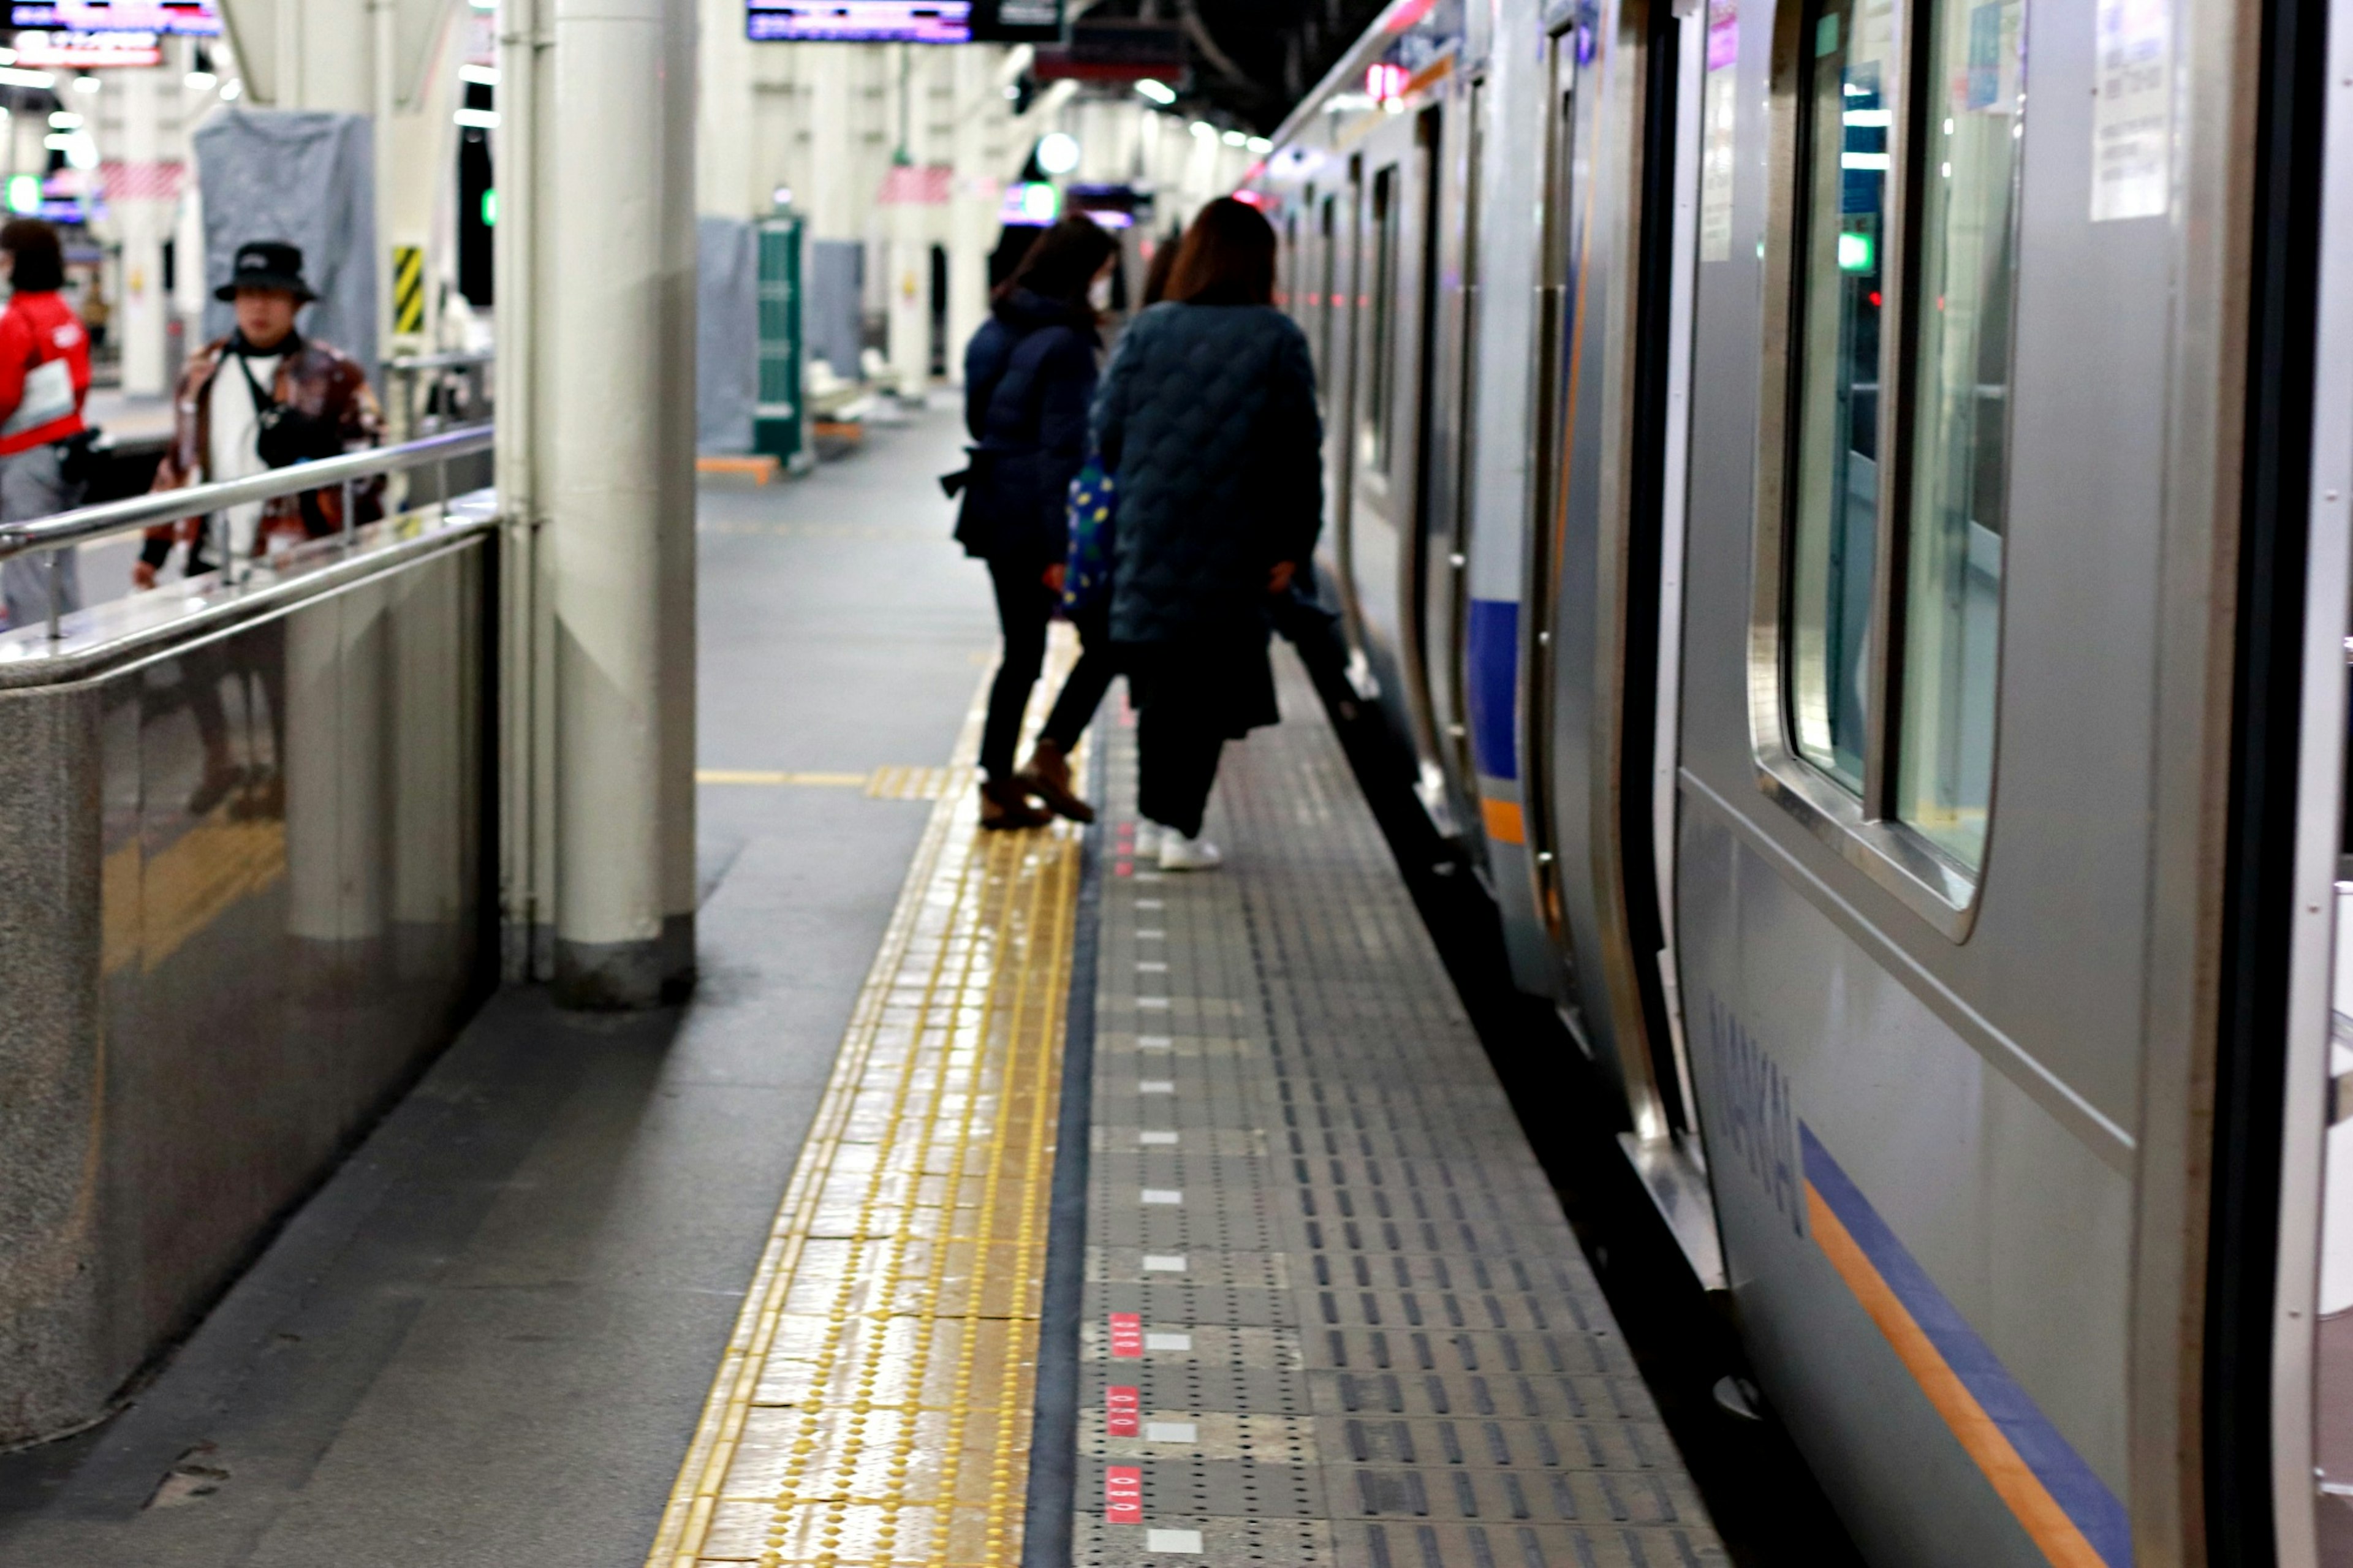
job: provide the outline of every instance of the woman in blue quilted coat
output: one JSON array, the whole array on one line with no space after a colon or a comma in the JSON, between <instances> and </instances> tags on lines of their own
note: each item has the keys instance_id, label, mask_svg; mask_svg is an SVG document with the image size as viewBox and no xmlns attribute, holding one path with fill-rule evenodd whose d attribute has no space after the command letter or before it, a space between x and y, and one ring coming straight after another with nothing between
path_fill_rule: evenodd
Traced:
<instances>
[{"instance_id":1,"label":"woman in blue quilted coat","mask_svg":"<svg viewBox=\"0 0 2353 1568\"><path fill-rule=\"evenodd\" d=\"M1220 856L1199 834L1223 742L1279 719L1268 652L1271 605L1310 558L1321 523L1321 437L1308 345L1296 324L1271 306L1276 252L1274 230L1254 208L1229 198L1207 205L1187 232L1170 275L1166 301L1142 312L1123 336L1094 406L1096 448L1116 485L1110 634L1140 716L1140 812L1160 828L1159 864L1169 870L1208 868Z\"/></svg>"},{"instance_id":2,"label":"woman in blue quilted coat","mask_svg":"<svg viewBox=\"0 0 2353 1568\"><path fill-rule=\"evenodd\" d=\"M1026 769L1012 766L1023 713L1042 668L1049 624L1060 598L1067 546L1066 497L1086 455L1088 409L1097 385L1098 319L1089 299L1091 285L1116 263L1117 243L1092 221L1072 216L1041 234L993 300L991 317L973 337L965 354L965 418L975 444L956 535L968 553L988 563L1003 632L1003 657L992 687L981 747L981 826L1024 829L1050 820L1030 802L1033 795L1074 820L1092 821L1093 811L1072 792L1067 758L1113 675L1099 625L1080 627L1088 646L1068 678Z\"/></svg>"}]
</instances>

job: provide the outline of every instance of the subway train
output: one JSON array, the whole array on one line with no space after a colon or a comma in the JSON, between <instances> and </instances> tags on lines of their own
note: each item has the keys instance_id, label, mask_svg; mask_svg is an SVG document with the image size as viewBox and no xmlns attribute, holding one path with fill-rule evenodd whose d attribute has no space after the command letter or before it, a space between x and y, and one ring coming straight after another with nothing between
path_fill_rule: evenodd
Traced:
<instances>
[{"instance_id":1,"label":"subway train","mask_svg":"<svg viewBox=\"0 0 2353 1568\"><path fill-rule=\"evenodd\" d=\"M2353 1070L2353 962L2339 960L2353 425L2353 3L2318 0L1397 0L1287 121L1242 190L1282 237L1281 302L1308 336L1325 405L1324 571L1345 619L1351 681L1409 759L1420 804L1497 900L1515 984L1549 1001L1623 1102L1624 1149L1701 1279L1723 1289L1759 1384L1868 1561L1886 1566L2353 1563L2353 1146L2339 1146L2340 1075Z\"/></svg>"}]
</instances>

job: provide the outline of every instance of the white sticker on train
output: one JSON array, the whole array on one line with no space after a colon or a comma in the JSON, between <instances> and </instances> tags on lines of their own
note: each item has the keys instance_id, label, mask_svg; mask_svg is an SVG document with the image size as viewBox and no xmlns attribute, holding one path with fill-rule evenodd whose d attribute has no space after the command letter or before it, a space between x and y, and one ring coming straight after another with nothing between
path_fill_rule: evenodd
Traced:
<instances>
[{"instance_id":1,"label":"white sticker on train","mask_svg":"<svg viewBox=\"0 0 2353 1568\"><path fill-rule=\"evenodd\" d=\"M2097 14L2097 59L2094 94L2091 220L2096 222L2164 216L2169 205L2170 89L2170 8L2168 0L2099 0Z\"/></svg>"}]
</instances>

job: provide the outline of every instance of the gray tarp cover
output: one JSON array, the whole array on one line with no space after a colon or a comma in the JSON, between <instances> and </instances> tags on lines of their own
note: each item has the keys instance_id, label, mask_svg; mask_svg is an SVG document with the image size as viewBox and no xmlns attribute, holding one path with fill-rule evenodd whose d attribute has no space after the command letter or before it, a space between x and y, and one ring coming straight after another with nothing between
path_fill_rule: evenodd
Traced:
<instances>
[{"instance_id":1,"label":"gray tarp cover","mask_svg":"<svg viewBox=\"0 0 2353 1568\"><path fill-rule=\"evenodd\" d=\"M860 242L816 240L810 245L804 328L808 356L824 359L839 378L852 382L862 380L861 338L864 247Z\"/></svg>"},{"instance_id":2,"label":"gray tarp cover","mask_svg":"<svg viewBox=\"0 0 2353 1568\"><path fill-rule=\"evenodd\" d=\"M209 297L230 276L237 246L253 241L282 239L301 247L307 279L321 297L299 320L301 332L338 348L360 363L374 382L377 373L377 283L372 125L367 117L328 112L228 108L215 111L193 136L202 192L207 298L202 324L207 341L227 335L234 327L233 308Z\"/></svg>"},{"instance_id":3,"label":"gray tarp cover","mask_svg":"<svg viewBox=\"0 0 2353 1568\"><path fill-rule=\"evenodd\" d=\"M698 219L697 430L699 450L714 453L746 453L752 449L757 384L758 324L756 236L749 221L705 215Z\"/></svg>"}]
</instances>

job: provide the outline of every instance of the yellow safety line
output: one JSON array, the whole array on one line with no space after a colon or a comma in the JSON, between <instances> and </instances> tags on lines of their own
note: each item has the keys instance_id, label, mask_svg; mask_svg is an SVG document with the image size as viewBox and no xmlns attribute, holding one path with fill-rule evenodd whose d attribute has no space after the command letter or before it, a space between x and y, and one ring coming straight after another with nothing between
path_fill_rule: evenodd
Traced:
<instances>
[{"instance_id":1,"label":"yellow safety line","mask_svg":"<svg viewBox=\"0 0 2353 1568\"><path fill-rule=\"evenodd\" d=\"M950 765L854 775L870 794L937 801L868 977L647 1561L649 1568L752 1562L768 1568L840 1568L888 1563L975 1568L1018 1560L1036 1362L1036 1343L1080 857L1074 831L980 834L968 796L981 716L976 704ZM1073 650L1059 638L1039 703L1057 688Z\"/></svg>"},{"instance_id":2,"label":"yellow safety line","mask_svg":"<svg viewBox=\"0 0 2353 1568\"><path fill-rule=\"evenodd\" d=\"M873 775L870 773L798 772L753 770L698 769L696 777L697 784L711 784L827 786L865 788Z\"/></svg>"},{"instance_id":3,"label":"yellow safety line","mask_svg":"<svg viewBox=\"0 0 2353 1568\"><path fill-rule=\"evenodd\" d=\"M952 763L946 766L887 764L864 773L712 769L699 769L695 780L702 784L860 788L869 798L898 800L936 800L963 794L976 776L971 765Z\"/></svg>"}]
</instances>

